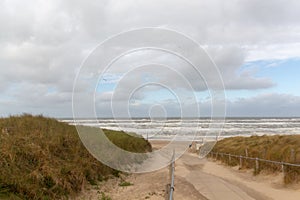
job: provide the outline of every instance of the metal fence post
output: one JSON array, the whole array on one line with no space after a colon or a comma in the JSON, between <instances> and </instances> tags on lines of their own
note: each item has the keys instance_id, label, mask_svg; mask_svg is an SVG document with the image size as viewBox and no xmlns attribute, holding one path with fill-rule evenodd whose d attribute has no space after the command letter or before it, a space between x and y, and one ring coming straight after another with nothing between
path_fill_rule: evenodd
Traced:
<instances>
[{"instance_id":1,"label":"metal fence post","mask_svg":"<svg viewBox=\"0 0 300 200\"><path fill-rule=\"evenodd\" d=\"M170 189L170 193L169 200L173 200L174 184L174 179L175 163L175 150L173 150L173 153L171 165L171 180Z\"/></svg>"}]
</instances>

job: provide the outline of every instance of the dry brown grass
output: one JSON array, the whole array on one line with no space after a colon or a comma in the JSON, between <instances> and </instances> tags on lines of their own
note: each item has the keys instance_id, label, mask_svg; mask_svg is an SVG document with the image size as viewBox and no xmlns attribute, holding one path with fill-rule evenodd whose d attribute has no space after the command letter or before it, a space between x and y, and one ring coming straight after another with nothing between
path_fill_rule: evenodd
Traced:
<instances>
[{"instance_id":1,"label":"dry brown grass","mask_svg":"<svg viewBox=\"0 0 300 200\"><path fill-rule=\"evenodd\" d=\"M119 172L108 167L102 164L90 155L80 141L75 127L52 119L41 116L23 115L0 119L0 199L66 199L70 196L75 195L83 189L86 184L95 184L99 181L106 179L111 175L118 176ZM105 130L106 135L117 145L127 150L135 152L142 152L151 151L151 146L148 142L141 138L137 138L126 134L120 134L120 132Z\"/></svg>"},{"instance_id":2,"label":"dry brown grass","mask_svg":"<svg viewBox=\"0 0 300 200\"><path fill-rule=\"evenodd\" d=\"M248 157L259 158L281 162L294 163L300 164L300 135L285 135L267 136L262 136L240 137L234 137L221 140L217 142L213 149L213 152L228 153L234 155L239 155L246 156L248 153ZM285 166L284 168L285 174L284 179L285 183L300 182L300 167ZM259 162L259 170L254 172L256 174L263 170L270 173L281 171L281 165L279 165L263 162ZM239 164L239 158L231 157L230 162L228 156L218 156L218 160L220 160L229 165L234 166ZM243 168L255 168L255 161L247 160L243 160Z\"/></svg>"}]
</instances>

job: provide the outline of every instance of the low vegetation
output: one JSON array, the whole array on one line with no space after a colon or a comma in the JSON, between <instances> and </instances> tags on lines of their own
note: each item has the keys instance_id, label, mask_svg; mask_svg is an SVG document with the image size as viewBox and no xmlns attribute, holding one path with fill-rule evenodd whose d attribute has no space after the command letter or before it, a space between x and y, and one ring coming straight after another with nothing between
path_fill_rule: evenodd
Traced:
<instances>
[{"instance_id":1,"label":"low vegetation","mask_svg":"<svg viewBox=\"0 0 300 200\"><path fill-rule=\"evenodd\" d=\"M99 200L112 200L109 196L102 192L101 194L101 198L100 196Z\"/></svg>"},{"instance_id":2,"label":"low vegetation","mask_svg":"<svg viewBox=\"0 0 300 200\"><path fill-rule=\"evenodd\" d=\"M126 181L124 181L120 183L119 186L124 187L128 186L132 186L134 184Z\"/></svg>"},{"instance_id":3,"label":"low vegetation","mask_svg":"<svg viewBox=\"0 0 300 200\"><path fill-rule=\"evenodd\" d=\"M234 137L221 140L217 142L212 151L212 152L225 153L235 155L239 155L246 156L254 158L260 158L268 160L291 163L300 164L300 135L285 135L267 136L262 136L240 137ZM300 167L284 165L284 182L287 183L300 182ZM278 172L282 171L282 165L264 162L259 162L259 169L254 171L256 175L262 171L269 172ZM241 164L240 162L240 158L225 156L217 156L217 159L229 165L233 166ZM255 160L250 160L242 159L242 168L256 168L256 164Z\"/></svg>"},{"instance_id":4,"label":"low vegetation","mask_svg":"<svg viewBox=\"0 0 300 200\"><path fill-rule=\"evenodd\" d=\"M0 199L66 199L77 194L88 184L97 184L97 182L104 180L111 176L118 176L119 172L104 165L91 156L81 142L79 138L75 127L50 118L46 118L42 116L33 116L25 114L21 116L15 116L0 119ZM151 145L142 138L134 137L125 133L116 131L104 130L105 133L110 140L118 146L126 150L134 152L146 152L151 151ZM110 199L104 196L103 199Z\"/></svg>"}]
</instances>

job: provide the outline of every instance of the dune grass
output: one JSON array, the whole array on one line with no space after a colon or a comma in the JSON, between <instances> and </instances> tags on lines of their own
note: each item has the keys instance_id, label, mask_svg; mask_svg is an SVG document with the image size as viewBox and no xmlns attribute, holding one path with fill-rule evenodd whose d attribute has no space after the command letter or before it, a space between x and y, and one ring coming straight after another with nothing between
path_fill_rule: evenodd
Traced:
<instances>
[{"instance_id":1,"label":"dune grass","mask_svg":"<svg viewBox=\"0 0 300 200\"><path fill-rule=\"evenodd\" d=\"M260 158L275 161L300 164L300 135L281 135L269 136L263 135L265 136L238 137L227 138L217 142L212 151L215 152L246 156L256 158ZM300 167L284 166L284 182L288 184L289 183L300 182ZM263 162L259 162L259 170L255 170L254 173L257 174L261 171L270 172L279 172L283 170L281 165ZM231 157L231 159L227 156L218 156L217 159L222 161L227 164L232 166L239 165L240 161L239 158ZM242 168L255 168L255 160L243 160Z\"/></svg>"},{"instance_id":2,"label":"dune grass","mask_svg":"<svg viewBox=\"0 0 300 200\"><path fill-rule=\"evenodd\" d=\"M77 194L88 184L97 184L98 181L104 180L111 176L118 176L119 172L104 165L91 156L81 142L79 138L75 127L50 118L46 118L42 116L34 116L25 114L21 116L15 116L0 119L0 199L66 199ZM126 150L134 152L146 152L151 151L151 145L146 140L116 131L104 130L105 133L110 140L118 146Z\"/></svg>"}]
</instances>

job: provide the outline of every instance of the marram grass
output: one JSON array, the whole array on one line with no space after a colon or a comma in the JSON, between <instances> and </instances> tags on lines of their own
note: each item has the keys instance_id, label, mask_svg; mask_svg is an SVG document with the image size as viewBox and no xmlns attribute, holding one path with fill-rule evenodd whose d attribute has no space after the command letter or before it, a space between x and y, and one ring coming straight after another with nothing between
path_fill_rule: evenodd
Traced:
<instances>
[{"instance_id":1,"label":"marram grass","mask_svg":"<svg viewBox=\"0 0 300 200\"><path fill-rule=\"evenodd\" d=\"M268 160L291 163L300 164L300 135L279 135L269 136L263 135L265 136L238 137L227 138L217 142L212 151L215 152L246 156L254 158L260 158ZM284 166L284 182L287 184L296 182L300 182L300 167L288 166ZM268 173L275 173L282 172L282 167L281 165L264 162L259 162L259 171L255 170L254 173L257 174L261 171ZM241 159L233 157L229 160L229 156L218 156L217 159L223 162L232 166L239 165ZM256 168L256 164L254 160L246 160L242 159L242 168Z\"/></svg>"},{"instance_id":2,"label":"marram grass","mask_svg":"<svg viewBox=\"0 0 300 200\"><path fill-rule=\"evenodd\" d=\"M0 119L0 199L66 199L77 194L88 184L93 184L106 179L112 175L118 176L119 172L104 165L91 156L81 142L78 135L75 127L50 118L46 118L42 116L34 116L25 114L21 116L15 116ZM151 151L151 145L144 139L116 131L104 130L109 139L118 146L128 151L137 152L146 152Z\"/></svg>"}]
</instances>

